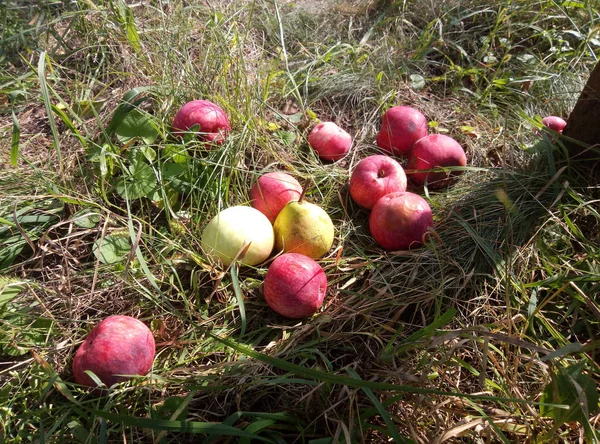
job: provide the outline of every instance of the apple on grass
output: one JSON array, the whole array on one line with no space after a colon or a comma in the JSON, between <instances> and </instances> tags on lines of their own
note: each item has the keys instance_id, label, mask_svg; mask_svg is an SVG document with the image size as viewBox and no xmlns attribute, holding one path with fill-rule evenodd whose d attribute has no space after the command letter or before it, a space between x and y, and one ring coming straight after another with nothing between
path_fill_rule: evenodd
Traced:
<instances>
[{"instance_id":1,"label":"apple on grass","mask_svg":"<svg viewBox=\"0 0 600 444\"><path fill-rule=\"evenodd\" d=\"M308 137L308 143L317 153L321 159L332 161L337 161L344 157L350 150L352 143L352 138L348 133L333 122L322 122L313 128Z\"/></svg>"},{"instance_id":2,"label":"apple on grass","mask_svg":"<svg viewBox=\"0 0 600 444\"><path fill-rule=\"evenodd\" d=\"M402 191L406 191L407 183L406 175L401 165L391 157L383 155L372 155L363 159L357 164L352 173L350 179L349 190L352 198L359 205L367 209L372 209L376 202L383 196L392 192Z\"/></svg>"},{"instance_id":3,"label":"apple on grass","mask_svg":"<svg viewBox=\"0 0 600 444\"><path fill-rule=\"evenodd\" d=\"M331 249L334 238L334 225L328 213L317 205L306 201L301 196L300 200L289 202L281 211L277 217L273 226L275 237L275 247L277 251L282 251L286 253L299 253L314 259L322 257Z\"/></svg>"},{"instance_id":4,"label":"apple on grass","mask_svg":"<svg viewBox=\"0 0 600 444\"><path fill-rule=\"evenodd\" d=\"M172 126L176 136L182 138L184 134L189 131L196 125L198 125L199 139L207 142L211 142L215 144L222 144L225 140L230 130L230 126L228 118L226 114L221 107L207 100L194 100L184 104L175 116Z\"/></svg>"},{"instance_id":5,"label":"apple on grass","mask_svg":"<svg viewBox=\"0 0 600 444\"><path fill-rule=\"evenodd\" d=\"M382 119L382 124L376 138L376 142L378 146L391 154L399 156L408 156L412 146L416 141L428 134L428 123L426 117L419 111L413 107L405 106L396 106L387 110Z\"/></svg>"},{"instance_id":6,"label":"apple on grass","mask_svg":"<svg viewBox=\"0 0 600 444\"><path fill-rule=\"evenodd\" d=\"M548 128L562 135L562 133L567 123L565 120L560 117L556 116L547 116L542 119L543 125Z\"/></svg>"},{"instance_id":7,"label":"apple on grass","mask_svg":"<svg viewBox=\"0 0 600 444\"><path fill-rule=\"evenodd\" d=\"M273 224L279 213L288 202L299 200L302 193L302 187L298 181L292 176L284 172L270 172L260 176L250 190L251 206L265 215Z\"/></svg>"},{"instance_id":8,"label":"apple on grass","mask_svg":"<svg viewBox=\"0 0 600 444\"><path fill-rule=\"evenodd\" d=\"M467 161L465 153L461 145L454 139L448 136L441 134L432 134L418 140L413 146L407 165L407 170L412 169L417 171L409 175L410 180L417 185L423 186L426 181L429 188L435 189L448 185L450 181L450 176L462 175L462 171L455 171L448 173L443 171L437 172L419 172L425 170L430 170L437 167L465 167Z\"/></svg>"},{"instance_id":9,"label":"apple on grass","mask_svg":"<svg viewBox=\"0 0 600 444\"><path fill-rule=\"evenodd\" d=\"M304 255L295 253L286 253L277 257L270 265L264 280L263 291L266 302L277 313L289 318L305 318L317 312L322 305L327 288L327 278L325 272L316 261Z\"/></svg>"},{"instance_id":10,"label":"apple on grass","mask_svg":"<svg viewBox=\"0 0 600 444\"><path fill-rule=\"evenodd\" d=\"M201 244L206 254L214 260L222 262L224 266L229 266L241 251L243 247L247 247L244 256L239 260L242 265L256 265L265 261L271 253L274 243L274 236L273 227L267 217L257 209L247 206L234 206L221 211L208 223L202 233Z\"/></svg>"},{"instance_id":11,"label":"apple on grass","mask_svg":"<svg viewBox=\"0 0 600 444\"><path fill-rule=\"evenodd\" d=\"M95 387L96 383L85 371L91 371L108 387L128 379L128 375L145 375L151 368L155 354L155 341L151 331L144 323L132 317L118 315L114 315L103 320L92 329L75 354L73 365L73 371L76 383L87 386Z\"/></svg>"},{"instance_id":12,"label":"apple on grass","mask_svg":"<svg viewBox=\"0 0 600 444\"><path fill-rule=\"evenodd\" d=\"M420 196L410 192L394 192L382 197L373 208L369 220L369 229L376 242L386 250L405 250L421 246L428 231L429 227L433 227L433 218L431 209L427 201Z\"/></svg>"}]
</instances>

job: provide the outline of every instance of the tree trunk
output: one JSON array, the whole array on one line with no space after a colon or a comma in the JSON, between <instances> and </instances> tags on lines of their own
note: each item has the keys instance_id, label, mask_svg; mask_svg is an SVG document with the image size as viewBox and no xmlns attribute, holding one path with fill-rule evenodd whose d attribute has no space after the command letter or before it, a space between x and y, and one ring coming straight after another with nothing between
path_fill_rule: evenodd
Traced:
<instances>
[{"instance_id":1,"label":"tree trunk","mask_svg":"<svg viewBox=\"0 0 600 444\"><path fill-rule=\"evenodd\" d=\"M583 158L588 159L595 158L595 164L600 163L600 116L600 62L598 62L591 74L576 104L567 121L567 124L563 132L564 135L582 143L565 140L563 140L569 152L571 158L575 159L579 159ZM588 147L596 145L592 150Z\"/></svg>"}]
</instances>

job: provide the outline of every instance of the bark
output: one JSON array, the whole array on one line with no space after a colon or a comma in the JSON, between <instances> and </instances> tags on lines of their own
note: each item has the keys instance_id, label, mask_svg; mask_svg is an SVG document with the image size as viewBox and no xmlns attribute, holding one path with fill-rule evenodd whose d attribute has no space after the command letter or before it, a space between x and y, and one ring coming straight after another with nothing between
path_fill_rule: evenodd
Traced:
<instances>
[{"instance_id":1,"label":"bark","mask_svg":"<svg viewBox=\"0 0 600 444\"><path fill-rule=\"evenodd\" d=\"M587 159L595 158L594 164L600 163L600 116L600 62L598 62L591 74L576 104L567 121L568 122L562 134L581 143L578 143L567 140L563 140L569 152L571 158L578 159L584 158ZM595 148L589 149L590 145Z\"/></svg>"}]
</instances>

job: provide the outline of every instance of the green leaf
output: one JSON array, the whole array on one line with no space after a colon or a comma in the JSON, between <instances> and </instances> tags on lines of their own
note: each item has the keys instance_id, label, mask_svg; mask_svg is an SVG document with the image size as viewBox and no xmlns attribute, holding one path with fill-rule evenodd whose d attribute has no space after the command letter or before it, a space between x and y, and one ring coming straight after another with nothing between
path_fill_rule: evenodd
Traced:
<instances>
[{"instance_id":1,"label":"green leaf","mask_svg":"<svg viewBox=\"0 0 600 444\"><path fill-rule=\"evenodd\" d=\"M545 389L542 395L541 402L546 403L557 403L569 405L570 409L562 409L549 406L540 406L540 414L544 416L551 416L557 423L557 427L567 422L576 421L582 424L587 422L590 414L597 409L599 397L594 380L589 376L583 373L583 363L578 363L565 368L559 368L557 374L553 375L552 379Z\"/></svg>"},{"instance_id":2,"label":"green leaf","mask_svg":"<svg viewBox=\"0 0 600 444\"><path fill-rule=\"evenodd\" d=\"M378 413L384 421L387 427L388 435L393 438L395 443L408 443L411 442L401 436L398 431L389 414L379 401L373 392L373 391L368 388L362 388L363 391L371 401L375 407ZM348 368L347 371L352 378L360 380L360 376L352 369Z\"/></svg>"},{"instance_id":3,"label":"green leaf","mask_svg":"<svg viewBox=\"0 0 600 444\"><path fill-rule=\"evenodd\" d=\"M142 103L151 97L142 95L147 92L153 93L156 92L156 87L148 86L150 87L137 87L127 92L123 97L120 104L117 107L106 130L109 136L115 133L117 127L127 114Z\"/></svg>"},{"instance_id":4,"label":"green leaf","mask_svg":"<svg viewBox=\"0 0 600 444\"><path fill-rule=\"evenodd\" d=\"M302 377L311 378L318 381L358 388L367 388L375 390L383 390L407 393L413 393L427 395L452 396L462 398L506 402L510 402L535 405L539 403L527 400L515 398L509 398L486 395L476 395L454 391L450 392L434 389L394 384L370 381L341 376L329 371L321 371L288 362L278 358L274 358L237 343L232 340L218 336L208 331L207 335L229 347L245 355L283 370ZM558 407L554 403L553 407Z\"/></svg>"},{"instance_id":5,"label":"green leaf","mask_svg":"<svg viewBox=\"0 0 600 444\"><path fill-rule=\"evenodd\" d=\"M118 194L125 199L138 199L146 196L152 193L157 184L156 177L151 167L142 160L138 158L134 158L132 161L130 166L123 171L123 175L117 183L116 188Z\"/></svg>"},{"instance_id":6,"label":"green leaf","mask_svg":"<svg viewBox=\"0 0 600 444\"><path fill-rule=\"evenodd\" d=\"M138 137L142 139L146 144L150 144L154 142L158 136L158 131L155 124L149 115L137 109L133 109L127 113L117 125L115 130L118 140L125 144Z\"/></svg>"},{"instance_id":7,"label":"green leaf","mask_svg":"<svg viewBox=\"0 0 600 444\"><path fill-rule=\"evenodd\" d=\"M92 410L93 414L111 421L124 424L130 426L155 430L162 430L174 432L187 433L212 434L219 436L234 436L252 438L264 442L270 442L270 440L231 426L215 423L191 421L175 421L136 417L112 413L99 410Z\"/></svg>"},{"instance_id":8,"label":"green leaf","mask_svg":"<svg viewBox=\"0 0 600 444\"><path fill-rule=\"evenodd\" d=\"M296 135L294 132L288 131L278 131L273 134L283 143L283 144L287 146L291 146L294 142L296 139Z\"/></svg>"},{"instance_id":9,"label":"green leaf","mask_svg":"<svg viewBox=\"0 0 600 444\"><path fill-rule=\"evenodd\" d=\"M20 136L21 131L19 122L13 110L12 113L13 129L12 134L11 145L10 160L12 165L16 167L17 166L19 146Z\"/></svg>"},{"instance_id":10,"label":"green leaf","mask_svg":"<svg viewBox=\"0 0 600 444\"><path fill-rule=\"evenodd\" d=\"M232 282L234 293L238 302L239 309L240 313L241 323L242 321L240 336L244 336L246 331L247 323L244 301L242 292L239 284L238 273L237 261L231 266L231 274Z\"/></svg>"},{"instance_id":11,"label":"green leaf","mask_svg":"<svg viewBox=\"0 0 600 444\"><path fill-rule=\"evenodd\" d=\"M82 119L86 119L98 114L101 112L106 102L105 100L81 100L74 103L72 108L75 113Z\"/></svg>"},{"instance_id":12,"label":"green leaf","mask_svg":"<svg viewBox=\"0 0 600 444\"><path fill-rule=\"evenodd\" d=\"M108 235L103 238L96 240L93 246L93 253L103 264L113 264L119 262L130 252L131 248L128 238L123 236L118 236Z\"/></svg>"},{"instance_id":13,"label":"green leaf","mask_svg":"<svg viewBox=\"0 0 600 444\"><path fill-rule=\"evenodd\" d=\"M84 209L79 211L73 215L73 223L78 226L82 228L88 228L88 229L96 227L101 220L101 214L95 213L88 209Z\"/></svg>"},{"instance_id":14,"label":"green leaf","mask_svg":"<svg viewBox=\"0 0 600 444\"><path fill-rule=\"evenodd\" d=\"M11 300L15 297L25 288L22 281L16 280L15 279L3 276L0 276L0 305L1 305Z\"/></svg>"},{"instance_id":15,"label":"green leaf","mask_svg":"<svg viewBox=\"0 0 600 444\"><path fill-rule=\"evenodd\" d=\"M425 78L422 76L418 74L412 74L409 76L410 80L410 85L413 90L418 91L422 90L425 86L426 85Z\"/></svg>"}]
</instances>

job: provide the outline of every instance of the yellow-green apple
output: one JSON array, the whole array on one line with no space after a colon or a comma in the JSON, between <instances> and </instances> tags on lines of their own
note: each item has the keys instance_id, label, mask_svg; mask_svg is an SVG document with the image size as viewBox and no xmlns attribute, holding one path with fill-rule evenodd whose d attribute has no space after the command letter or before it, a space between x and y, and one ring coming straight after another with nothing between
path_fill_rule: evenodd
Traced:
<instances>
[{"instance_id":1,"label":"yellow-green apple","mask_svg":"<svg viewBox=\"0 0 600 444\"><path fill-rule=\"evenodd\" d=\"M271 253L274 243L273 226L265 215L254 208L247 206L234 206L221 211L210 221L204 229L201 238L201 244L206 254L214 260L222 262L223 265L228 266L232 263L238 253L243 251L243 247L247 248L240 262L245 265L256 265L265 261Z\"/></svg>"},{"instance_id":2,"label":"yellow-green apple","mask_svg":"<svg viewBox=\"0 0 600 444\"><path fill-rule=\"evenodd\" d=\"M267 304L276 312L286 317L293 318L305 318L317 312L322 305L327 288L327 278L325 273L318 263L305 255L293 253L287 253L279 256L271 263L264 280L263 291Z\"/></svg>"},{"instance_id":3,"label":"yellow-green apple","mask_svg":"<svg viewBox=\"0 0 600 444\"><path fill-rule=\"evenodd\" d=\"M428 231L429 227L433 227L433 218L431 209L427 201L420 196L410 192L394 192L382 197L373 208L369 220L369 229L376 242L386 250L405 250L416 247L421 246Z\"/></svg>"},{"instance_id":4,"label":"yellow-green apple","mask_svg":"<svg viewBox=\"0 0 600 444\"><path fill-rule=\"evenodd\" d=\"M354 201L361 206L367 209L372 209L376 202L383 196L392 192L401 191L406 191L407 181L406 175L403 168L397 161L390 157L385 155L372 155L361 160L354 169L350 177L349 190Z\"/></svg>"},{"instance_id":5,"label":"yellow-green apple","mask_svg":"<svg viewBox=\"0 0 600 444\"><path fill-rule=\"evenodd\" d=\"M332 161L337 161L344 157L350 150L352 143L352 138L346 131L333 122L322 122L314 127L311 131L308 137L309 144L317 153L321 159Z\"/></svg>"},{"instance_id":6,"label":"yellow-green apple","mask_svg":"<svg viewBox=\"0 0 600 444\"><path fill-rule=\"evenodd\" d=\"M418 140L413 146L407 165L407 170L412 169L416 171L409 175L410 180L417 185L423 185L426 181L429 188L440 188L449 184L452 176L460 175L463 171L441 172L420 172L424 170L428 170L438 167L465 167L467 161L465 153L461 145L454 139L448 136L441 134L432 134Z\"/></svg>"},{"instance_id":7,"label":"yellow-green apple","mask_svg":"<svg viewBox=\"0 0 600 444\"><path fill-rule=\"evenodd\" d=\"M227 116L221 107L207 100L193 100L183 105L175 116L172 124L175 136L181 137L196 125L198 125L198 136L200 140L217 144L222 144L225 140L230 130L230 124Z\"/></svg>"},{"instance_id":8,"label":"yellow-green apple","mask_svg":"<svg viewBox=\"0 0 600 444\"><path fill-rule=\"evenodd\" d=\"M316 259L325 255L330 249L333 243L334 235L334 228L332 220L326 212L319 206L302 200L289 202L281 211L277 217L273 226L275 234L275 246L278 251L298 253Z\"/></svg>"},{"instance_id":9,"label":"yellow-green apple","mask_svg":"<svg viewBox=\"0 0 600 444\"><path fill-rule=\"evenodd\" d=\"M387 110L382 119L382 124L380 130L377 135L376 140L378 146L391 154L399 156L407 156L410 152L412 145L418 140L428 134L428 123L426 117L419 111L413 107L405 106L396 106Z\"/></svg>"},{"instance_id":10,"label":"yellow-green apple","mask_svg":"<svg viewBox=\"0 0 600 444\"><path fill-rule=\"evenodd\" d=\"M151 368L155 354L155 341L151 331L144 323L132 317L119 315L114 315L103 320L93 328L78 349L73 360L73 370L75 381L79 384L92 387L96 386L95 382L85 371L91 371L108 387L128 379L133 375L145 375Z\"/></svg>"},{"instance_id":11,"label":"yellow-green apple","mask_svg":"<svg viewBox=\"0 0 600 444\"><path fill-rule=\"evenodd\" d=\"M292 176L284 172L270 172L260 176L250 190L251 205L262 213L273 223L279 213L288 202L299 200L302 193L302 187L298 181Z\"/></svg>"}]
</instances>

